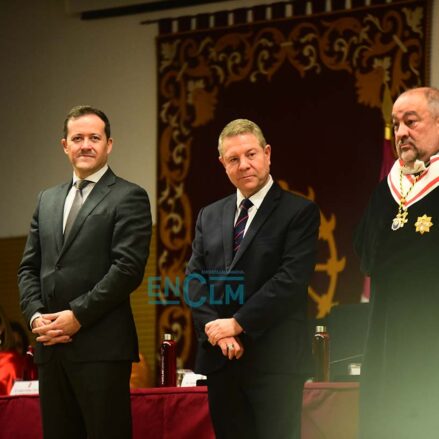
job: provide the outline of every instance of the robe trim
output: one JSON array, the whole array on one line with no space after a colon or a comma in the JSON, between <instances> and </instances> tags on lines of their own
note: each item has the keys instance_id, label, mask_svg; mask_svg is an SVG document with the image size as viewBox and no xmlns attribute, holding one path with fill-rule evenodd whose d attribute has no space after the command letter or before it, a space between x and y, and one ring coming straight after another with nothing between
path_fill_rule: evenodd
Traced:
<instances>
[{"instance_id":1,"label":"robe trim","mask_svg":"<svg viewBox=\"0 0 439 439\"><path fill-rule=\"evenodd\" d=\"M439 186L439 154L431 156L430 165L419 177L415 185L410 191L409 195L404 206L407 208L421 200L432 191ZM396 160L387 178L387 181L391 194L398 206L402 196L400 192L400 176L401 168L403 164L401 160ZM415 178L411 175L403 175L403 191L405 195L412 186Z\"/></svg>"}]
</instances>

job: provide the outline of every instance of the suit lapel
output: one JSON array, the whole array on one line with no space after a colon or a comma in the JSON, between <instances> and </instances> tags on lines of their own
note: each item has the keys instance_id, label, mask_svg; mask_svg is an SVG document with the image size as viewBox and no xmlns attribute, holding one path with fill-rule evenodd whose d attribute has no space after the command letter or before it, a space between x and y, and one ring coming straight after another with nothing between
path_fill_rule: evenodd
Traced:
<instances>
[{"instance_id":1,"label":"suit lapel","mask_svg":"<svg viewBox=\"0 0 439 439\"><path fill-rule=\"evenodd\" d=\"M110 186L114 184L116 177L110 168L95 185L80 210L77 216L70 232L62 248L60 256L63 254L70 245L82 227L85 220L100 202L107 196L110 191Z\"/></svg>"},{"instance_id":2,"label":"suit lapel","mask_svg":"<svg viewBox=\"0 0 439 439\"><path fill-rule=\"evenodd\" d=\"M61 251L63 244L63 224L64 208L65 200L72 185L72 181L60 186L57 194L56 195L56 200L54 208L53 217L55 222L54 227L55 234L56 248L57 254Z\"/></svg>"},{"instance_id":3,"label":"suit lapel","mask_svg":"<svg viewBox=\"0 0 439 439\"><path fill-rule=\"evenodd\" d=\"M223 207L222 218L222 222L221 226L223 237L224 258L226 270L231 264L233 256L233 236L234 220L236 208L236 195L230 197L226 202Z\"/></svg>"},{"instance_id":4,"label":"suit lapel","mask_svg":"<svg viewBox=\"0 0 439 439\"><path fill-rule=\"evenodd\" d=\"M230 269L233 269L237 262L255 237L260 228L265 222L279 202L281 194L281 189L275 182L273 184L263 201L244 236L237 253L236 253L231 266Z\"/></svg>"}]
</instances>

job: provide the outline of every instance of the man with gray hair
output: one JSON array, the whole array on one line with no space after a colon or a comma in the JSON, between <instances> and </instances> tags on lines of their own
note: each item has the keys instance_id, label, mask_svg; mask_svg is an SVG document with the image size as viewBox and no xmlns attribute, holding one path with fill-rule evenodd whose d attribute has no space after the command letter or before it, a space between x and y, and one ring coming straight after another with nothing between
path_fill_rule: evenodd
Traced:
<instances>
[{"instance_id":1,"label":"man with gray hair","mask_svg":"<svg viewBox=\"0 0 439 439\"><path fill-rule=\"evenodd\" d=\"M300 439L300 422L304 379L310 352L307 334L307 287L314 269L320 217L318 208L313 202L283 190L274 182L270 174L271 146L267 144L261 130L255 123L245 119L240 119L229 122L219 137L219 159L237 192L202 209L198 215L191 259L186 272L191 279L187 297L192 309L198 341L196 371L207 375L209 403L214 429L218 439L245 438Z\"/></svg>"},{"instance_id":2,"label":"man with gray hair","mask_svg":"<svg viewBox=\"0 0 439 439\"><path fill-rule=\"evenodd\" d=\"M438 437L439 421L437 410L439 403L439 338L439 273L437 259L439 248L439 90L431 87L421 87L406 91L395 101L392 114L394 135L398 157L387 178L378 185L356 232L355 243L356 250L361 259L362 270L371 277L371 311L368 337L362 371L360 409L360 436L364 439L410 438L419 437L429 439Z\"/></svg>"}]
</instances>

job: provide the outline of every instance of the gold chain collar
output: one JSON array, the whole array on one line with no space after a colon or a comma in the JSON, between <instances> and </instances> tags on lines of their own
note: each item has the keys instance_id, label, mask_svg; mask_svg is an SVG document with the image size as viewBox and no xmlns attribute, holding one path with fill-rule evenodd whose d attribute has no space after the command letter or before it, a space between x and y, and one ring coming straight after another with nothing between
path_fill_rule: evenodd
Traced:
<instances>
[{"instance_id":1,"label":"gold chain collar","mask_svg":"<svg viewBox=\"0 0 439 439\"><path fill-rule=\"evenodd\" d=\"M394 219L392 221L392 225L391 227L393 231L395 231L403 227L408 221L407 217L408 215L407 208L405 205L407 201L407 197L415 185L419 178L420 174L414 175L414 180L412 184L405 194L403 192L403 171L401 167L400 174L400 193L401 195L399 203L398 212Z\"/></svg>"}]
</instances>

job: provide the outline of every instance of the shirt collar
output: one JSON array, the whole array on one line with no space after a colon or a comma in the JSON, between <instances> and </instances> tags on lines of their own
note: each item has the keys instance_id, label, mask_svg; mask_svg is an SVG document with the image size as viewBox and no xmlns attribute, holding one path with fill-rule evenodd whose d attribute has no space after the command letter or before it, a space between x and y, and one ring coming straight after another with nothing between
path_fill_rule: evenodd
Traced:
<instances>
[{"instance_id":1,"label":"shirt collar","mask_svg":"<svg viewBox=\"0 0 439 439\"><path fill-rule=\"evenodd\" d=\"M97 183L100 179L105 173L108 169L108 165L106 164L100 169L96 172L90 175L86 178L86 180L94 183ZM73 175L73 184L74 184L80 179L74 172Z\"/></svg>"},{"instance_id":2,"label":"shirt collar","mask_svg":"<svg viewBox=\"0 0 439 439\"><path fill-rule=\"evenodd\" d=\"M262 203L266 195L270 189L274 182L270 174L269 177L265 185L257 192L250 197L249 198L252 202L254 206L258 209ZM239 209L242 201L245 198L239 190L238 188L237 191L237 209Z\"/></svg>"}]
</instances>

